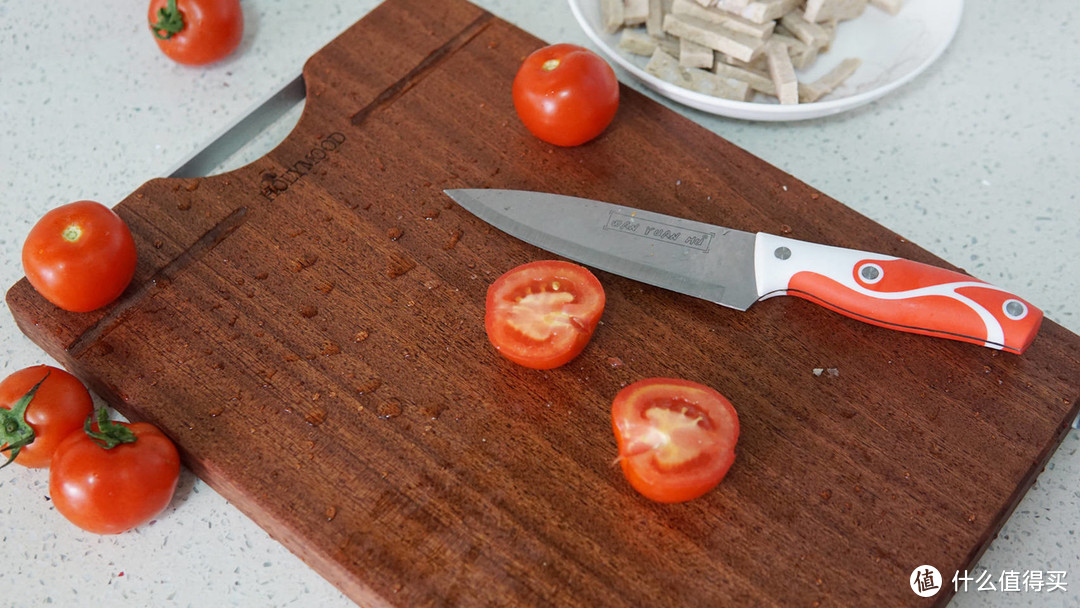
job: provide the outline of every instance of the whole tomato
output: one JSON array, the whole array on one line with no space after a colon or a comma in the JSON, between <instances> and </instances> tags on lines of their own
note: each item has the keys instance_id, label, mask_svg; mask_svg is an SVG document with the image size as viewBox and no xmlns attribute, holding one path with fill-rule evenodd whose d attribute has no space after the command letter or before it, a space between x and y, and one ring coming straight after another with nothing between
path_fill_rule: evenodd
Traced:
<instances>
[{"instance_id":1,"label":"whole tomato","mask_svg":"<svg viewBox=\"0 0 1080 608\"><path fill-rule=\"evenodd\" d=\"M85 420L93 413L93 401L88 391L76 377L59 368L42 365L22 369L11 374L0 383L0 442L9 451L11 460L27 467L36 468L47 467L57 447L66 437L82 428Z\"/></svg>"},{"instance_id":2,"label":"whole tomato","mask_svg":"<svg viewBox=\"0 0 1080 608\"><path fill-rule=\"evenodd\" d=\"M512 86L513 103L520 120L535 136L549 143L561 146L576 146L591 140L600 134L613 120L619 103L619 84L614 72L608 63L591 51L582 47L563 43L541 48L527 57L519 69Z\"/></svg>"},{"instance_id":3,"label":"whole tomato","mask_svg":"<svg viewBox=\"0 0 1080 608\"><path fill-rule=\"evenodd\" d=\"M109 421L102 408L96 425L86 424L86 432L72 433L57 447L50 466L49 489L53 504L62 515L78 527L97 534L117 534L147 522L164 510L170 502L177 486L180 464L177 448L159 429L148 423L126 423Z\"/></svg>"},{"instance_id":4,"label":"whole tomato","mask_svg":"<svg viewBox=\"0 0 1080 608\"><path fill-rule=\"evenodd\" d=\"M134 274L137 256L132 236L127 226L115 212L97 202L80 201L58 207L45 214L31 230L23 246L22 255L23 269L31 285L45 298L62 309L75 312L92 311L113 301L126 289Z\"/></svg>"},{"instance_id":5,"label":"whole tomato","mask_svg":"<svg viewBox=\"0 0 1080 608\"><path fill-rule=\"evenodd\" d=\"M203 65L220 60L232 53L240 43L243 33L243 15L239 0L151 0L149 7L149 23L159 48L169 57L179 63L189 65Z\"/></svg>"}]
</instances>

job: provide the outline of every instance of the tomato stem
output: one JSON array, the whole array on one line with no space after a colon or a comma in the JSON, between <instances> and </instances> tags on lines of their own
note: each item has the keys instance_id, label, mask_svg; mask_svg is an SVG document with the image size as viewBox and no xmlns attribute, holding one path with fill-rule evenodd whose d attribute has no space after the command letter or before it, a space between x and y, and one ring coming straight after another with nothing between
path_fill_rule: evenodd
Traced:
<instances>
[{"instance_id":1,"label":"tomato stem","mask_svg":"<svg viewBox=\"0 0 1080 608\"><path fill-rule=\"evenodd\" d=\"M149 25L155 37L162 40L167 40L184 29L185 25L182 14L178 9L176 5L176 0L168 0L168 5L164 8L160 8L157 13L157 21Z\"/></svg>"},{"instance_id":2,"label":"tomato stem","mask_svg":"<svg viewBox=\"0 0 1080 608\"><path fill-rule=\"evenodd\" d=\"M129 428L119 423L110 420L106 408L99 408L96 413L98 430L94 432L92 425L95 415L91 414L84 423L84 432L96 443L104 449L108 450L122 444L136 442L136 436Z\"/></svg>"},{"instance_id":3,"label":"tomato stem","mask_svg":"<svg viewBox=\"0 0 1080 608\"><path fill-rule=\"evenodd\" d=\"M65 241L74 243L74 242L78 241L82 234L82 228L77 224L72 224L63 230L61 236Z\"/></svg>"},{"instance_id":4,"label":"tomato stem","mask_svg":"<svg viewBox=\"0 0 1080 608\"><path fill-rule=\"evenodd\" d=\"M47 372L43 378L39 381L13 405L11 409L0 408L0 422L2 426L0 430L0 443L5 445L0 451L10 451L8 460L0 466L0 470L7 466L16 459L22 448L32 443L35 439L35 432L25 419L25 413L36 392L51 372Z\"/></svg>"}]
</instances>

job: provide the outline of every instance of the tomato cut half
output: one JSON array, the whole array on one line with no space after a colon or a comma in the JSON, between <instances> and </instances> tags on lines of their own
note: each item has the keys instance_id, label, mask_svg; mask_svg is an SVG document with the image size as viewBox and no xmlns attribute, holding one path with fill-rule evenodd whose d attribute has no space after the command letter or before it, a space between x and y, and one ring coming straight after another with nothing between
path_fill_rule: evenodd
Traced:
<instances>
[{"instance_id":1,"label":"tomato cut half","mask_svg":"<svg viewBox=\"0 0 1080 608\"><path fill-rule=\"evenodd\" d=\"M665 378L650 378L633 383L618 393L612 405L612 421L619 452L618 460L627 479L638 492L655 501L666 503L684 502L701 496L717 485L727 473L734 461L739 429L737 413L728 400L718 392L706 386L685 380Z\"/></svg>"},{"instance_id":2,"label":"tomato cut half","mask_svg":"<svg viewBox=\"0 0 1080 608\"><path fill-rule=\"evenodd\" d=\"M567 363L579 354L590 340L603 312L605 296L602 286L590 271L578 265L561 261L539 261L518 266L498 278L487 290L485 326L490 341L499 353L515 363L534 369L551 369Z\"/></svg>"}]
</instances>

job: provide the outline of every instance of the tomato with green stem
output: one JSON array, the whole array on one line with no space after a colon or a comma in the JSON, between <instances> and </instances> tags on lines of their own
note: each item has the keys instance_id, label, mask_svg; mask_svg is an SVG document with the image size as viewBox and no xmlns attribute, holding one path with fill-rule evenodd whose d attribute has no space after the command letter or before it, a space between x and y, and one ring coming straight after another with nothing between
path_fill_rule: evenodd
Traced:
<instances>
[{"instance_id":1,"label":"tomato with green stem","mask_svg":"<svg viewBox=\"0 0 1080 608\"><path fill-rule=\"evenodd\" d=\"M0 468L14 462L30 468L48 467L56 447L69 435L81 429L84 421L93 412L93 401L85 386L73 375L59 368L39 364L16 371L0 382L0 445L9 458Z\"/></svg>"},{"instance_id":2,"label":"tomato with green stem","mask_svg":"<svg viewBox=\"0 0 1080 608\"><path fill-rule=\"evenodd\" d=\"M150 521L169 505L177 486L180 468L179 454L174 444L156 427L147 423L127 423L110 421L104 408L98 411L96 423L89 417L85 420L84 431L71 434L57 447L50 466L49 485L50 496L58 512L78 527L97 534L118 534Z\"/></svg>"},{"instance_id":3,"label":"tomato with green stem","mask_svg":"<svg viewBox=\"0 0 1080 608\"><path fill-rule=\"evenodd\" d=\"M124 221L111 209L94 201L78 201L58 207L46 213L31 229L22 248L22 265L28 281L43 297L62 309L74 312L86 312L98 309L114 301L127 288L135 272L137 255L132 235Z\"/></svg>"},{"instance_id":4,"label":"tomato with green stem","mask_svg":"<svg viewBox=\"0 0 1080 608\"><path fill-rule=\"evenodd\" d=\"M539 261L518 266L498 278L487 290L485 328L490 341L499 353L518 364L535 369L549 369L563 365L578 355L589 342L602 315L605 304L605 296L602 286L593 274L584 267L561 261Z\"/></svg>"},{"instance_id":5,"label":"tomato with green stem","mask_svg":"<svg viewBox=\"0 0 1080 608\"><path fill-rule=\"evenodd\" d=\"M717 485L725 476L735 460L735 448L739 434L738 416L730 402L713 388L685 380L666 378L650 378L630 384L617 394L612 407L612 421L619 452L618 461L632 487L647 498L664 503L684 502L701 496Z\"/></svg>"},{"instance_id":6,"label":"tomato with green stem","mask_svg":"<svg viewBox=\"0 0 1080 608\"><path fill-rule=\"evenodd\" d=\"M150 28L161 51L178 63L189 65L205 65L225 58L237 48L242 39L244 23L240 0L151 0L149 7L149 18Z\"/></svg>"},{"instance_id":7,"label":"tomato with green stem","mask_svg":"<svg viewBox=\"0 0 1080 608\"><path fill-rule=\"evenodd\" d=\"M619 83L613 70L605 60L595 53L583 47L564 43L544 47L530 54L519 68L512 86L513 104L522 123L537 137L549 143L561 146L576 146L592 140L607 128L614 118L619 104Z\"/></svg>"}]
</instances>

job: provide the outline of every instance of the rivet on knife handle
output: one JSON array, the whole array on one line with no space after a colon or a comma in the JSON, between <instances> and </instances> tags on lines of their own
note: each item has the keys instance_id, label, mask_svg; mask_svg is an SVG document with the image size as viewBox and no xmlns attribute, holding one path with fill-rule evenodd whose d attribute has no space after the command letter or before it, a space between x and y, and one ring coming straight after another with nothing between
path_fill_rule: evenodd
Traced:
<instances>
[{"instance_id":1,"label":"rivet on knife handle","mask_svg":"<svg viewBox=\"0 0 1080 608\"><path fill-rule=\"evenodd\" d=\"M778 295L798 296L855 319L891 329L974 343L1019 354L1031 344L1041 324L1043 312L1011 293L964 274L907 260L867 252L809 243L758 232L755 245L755 271L758 292L762 299Z\"/></svg>"}]
</instances>

